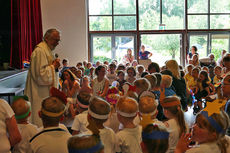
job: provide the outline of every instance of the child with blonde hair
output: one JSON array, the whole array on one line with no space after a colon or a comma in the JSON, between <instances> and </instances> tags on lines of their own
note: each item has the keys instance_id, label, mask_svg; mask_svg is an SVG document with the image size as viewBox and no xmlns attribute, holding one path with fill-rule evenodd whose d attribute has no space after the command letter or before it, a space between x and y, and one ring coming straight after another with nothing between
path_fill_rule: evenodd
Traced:
<instances>
[{"instance_id":1,"label":"child with blonde hair","mask_svg":"<svg viewBox=\"0 0 230 153\"><path fill-rule=\"evenodd\" d=\"M110 109L111 111L110 104L101 98L97 97L92 97L91 101L90 99L90 104L88 110L88 120L89 124L87 127L90 131L85 132L88 134L95 134L95 133L99 135L101 140L104 145L104 152L109 153L115 153L117 149L116 144L116 136L113 130L103 125L107 120L110 114Z\"/></svg>"},{"instance_id":2,"label":"child with blonde hair","mask_svg":"<svg viewBox=\"0 0 230 153\"><path fill-rule=\"evenodd\" d=\"M164 126L164 123L158 120L156 117L158 113L157 106L158 106L158 102L156 101L154 97L148 96L144 96L140 98L139 103L139 112L142 122L141 120L141 125L145 124L147 122L143 122L143 119L148 119L152 123L157 124L161 126Z\"/></svg>"},{"instance_id":3,"label":"child with blonde hair","mask_svg":"<svg viewBox=\"0 0 230 153\"><path fill-rule=\"evenodd\" d=\"M212 153L229 153L230 151L230 144L229 137L225 135L226 131L229 126L229 120L228 116L224 111L220 111L220 113L214 113L210 115L207 111L202 111L196 116L196 120L192 130L192 137L191 135L192 140L197 142L199 144L189 148L188 145L191 140L190 140L188 136L183 136L178 143L177 147L176 148L175 153L205 153L203 152Z\"/></svg>"},{"instance_id":4,"label":"child with blonde hair","mask_svg":"<svg viewBox=\"0 0 230 153\"><path fill-rule=\"evenodd\" d=\"M15 114L15 117L17 121L18 128L22 137L22 139L19 143L15 145L12 152L15 153L30 153L32 152L29 146L29 141L37 132L38 134L38 130L37 126L30 123L29 123L28 119L31 114L31 105L29 101L27 96L15 96L13 102L11 106Z\"/></svg>"},{"instance_id":5,"label":"child with blonde hair","mask_svg":"<svg viewBox=\"0 0 230 153\"><path fill-rule=\"evenodd\" d=\"M88 135L78 134L80 135L76 135L69 138L68 143L68 149L69 153L100 153L104 153L104 147L101 141L97 136L93 135Z\"/></svg>"},{"instance_id":6,"label":"child with blonde hair","mask_svg":"<svg viewBox=\"0 0 230 153\"><path fill-rule=\"evenodd\" d=\"M214 85L220 83L222 79L221 75L222 77L222 67L218 66L217 65L214 69L214 73L215 75L213 79L213 83Z\"/></svg>"},{"instance_id":7,"label":"child with blonde hair","mask_svg":"<svg viewBox=\"0 0 230 153\"><path fill-rule=\"evenodd\" d=\"M164 122L165 125L168 130L169 132L170 130L169 143L169 148L167 152L168 153L174 153L177 143L179 139L182 134L188 132L188 126L185 121L184 116L184 114L181 108L181 104L180 99L176 96L170 96L165 98L164 99L162 103L161 103L164 110L164 114L169 120Z\"/></svg>"},{"instance_id":8,"label":"child with blonde hair","mask_svg":"<svg viewBox=\"0 0 230 153\"><path fill-rule=\"evenodd\" d=\"M92 95L93 91L91 86L90 88L90 80L88 76L84 76L82 79L82 85L80 91L80 92L84 92L91 93Z\"/></svg>"},{"instance_id":9,"label":"child with blonde hair","mask_svg":"<svg viewBox=\"0 0 230 153\"><path fill-rule=\"evenodd\" d=\"M150 82L145 78L141 78L136 80L135 80L134 84L136 88L136 92L138 96L138 98L139 98L144 95L148 94L152 94L154 97L154 94L149 91L151 86Z\"/></svg>"},{"instance_id":10,"label":"child with blonde hair","mask_svg":"<svg viewBox=\"0 0 230 153\"><path fill-rule=\"evenodd\" d=\"M172 84L172 80L173 81L171 76L169 75L162 75L161 84L161 91L164 91L164 96L166 97L176 95L175 91L171 88L170 88Z\"/></svg>"},{"instance_id":11,"label":"child with blonde hair","mask_svg":"<svg viewBox=\"0 0 230 153\"><path fill-rule=\"evenodd\" d=\"M194 79L192 75L192 71L194 66L191 64L190 64L186 66L186 73L184 77L187 87L190 89L190 86L192 86L193 79Z\"/></svg>"},{"instance_id":12,"label":"child with blonde hair","mask_svg":"<svg viewBox=\"0 0 230 153\"><path fill-rule=\"evenodd\" d=\"M137 114L138 110L138 103L134 99L127 97L121 97L118 101L116 106L117 114L118 119L123 126L124 128L116 134L118 140L119 150L116 152L129 153L142 153L140 144L141 142L141 130L140 126L136 126L133 122L133 121Z\"/></svg>"}]
</instances>

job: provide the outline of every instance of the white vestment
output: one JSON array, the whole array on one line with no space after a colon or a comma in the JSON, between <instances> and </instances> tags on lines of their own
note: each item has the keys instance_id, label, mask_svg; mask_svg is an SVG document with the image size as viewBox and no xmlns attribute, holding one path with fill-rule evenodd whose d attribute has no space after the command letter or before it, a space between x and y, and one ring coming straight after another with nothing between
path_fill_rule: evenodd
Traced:
<instances>
[{"instance_id":1,"label":"white vestment","mask_svg":"<svg viewBox=\"0 0 230 153\"><path fill-rule=\"evenodd\" d=\"M49 91L52 86L56 87L57 89L58 85L58 72L55 72L55 69L52 63L54 59L54 56L51 50L48 46L46 42L43 41L37 45L34 51L32 52L30 66L27 77L26 85L25 89L25 93L29 98L30 103L31 101L32 115L32 123L37 124L35 125L41 126L42 124L41 120L38 115L38 111L39 111L41 107L41 103L43 99L49 96Z\"/></svg>"}]
</instances>

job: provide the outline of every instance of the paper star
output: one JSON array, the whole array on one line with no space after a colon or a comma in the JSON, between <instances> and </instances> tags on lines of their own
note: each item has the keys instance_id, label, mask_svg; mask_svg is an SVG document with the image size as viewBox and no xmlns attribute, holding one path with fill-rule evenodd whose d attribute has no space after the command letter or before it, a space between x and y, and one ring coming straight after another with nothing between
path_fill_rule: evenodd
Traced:
<instances>
[{"instance_id":1,"label":"paper star","mask_svg":"<svg viewBox=\"0 0 230 153\"><path fill-rule=\"evenodd\" d=\"M149 124L153 123L155 122L151 119L151 115L142 115L142 120L140 122L140 126L141 124L142 128L144 128Z\"/></svg>"},{"instance_id":2,"label":"paper star","mask_svg":"<svg viewBox=\"0 0 230 153\"><path fill-rule=\"evenodd\" d=\"M225 105L226 104L226 100L223 100L217 99L212 102L208 102L206 103L207 105L203 110L203 111L207 111L208 112L208 116L210 116L215 113L220 114L220 111L221 107Z\"/></svg>"}]
</instances>

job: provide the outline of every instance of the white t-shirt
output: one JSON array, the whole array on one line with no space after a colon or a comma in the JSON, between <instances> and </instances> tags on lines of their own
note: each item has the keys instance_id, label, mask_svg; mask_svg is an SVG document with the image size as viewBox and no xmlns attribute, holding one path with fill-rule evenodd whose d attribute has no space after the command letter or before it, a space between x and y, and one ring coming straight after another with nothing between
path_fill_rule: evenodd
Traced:
<instances>
[{"instance_id":1,"label":"white t-shirt","mask_svg":"<svg viewBox=\"0 0 230 153\"><path fill-rule=\"evenodd\" d=\"M120 123L117 117L117 113L111 113L113 114L109 115L108 119L104 124L105 126L111 128L116 134L119 130L119 127Z\"/></svg>"},{"instance_id":2,"label":"white t-shirt","mask_svg":"<svg viewBox=\"0 0 230 153\"><path fill-rule=\"evenodd\" d=\"M215 143L217 142L209 142L211 143L206 143L192 147L192 148L186 151L186 153L221 153L220 149L219 149L217 144Z\"/></svg>"},{"instance_id":3,"label":"white t-shirt","mask_svg":"<svg viewBox=\"0 0 230 153\"><path fill-rule=\"evenodd\" d=\"M174 151L178 142L179 138L180 128L175 119L171 119L169 120L163 123L165 123L165 126L168 130L170 132L169 137L169 148L167 152L168 153L174 153ZM188 132L188 125L186 125L187 129L186 131Z\"/></svg>"},{"instance_id":4,"label":"white t-shirt","mask_svg":"<svg viewBox=\"0 0 230 153\"><path fill-rule=\"evenodd\" d=\"M109 81L109 85L112 85L112 82L115 81L116 81L117 77L116 73L114 72L112 75L110 72L105 76L107 77Z\"/></svg>"},{"instance_id":5,"label":"white t-shirt","mask_svg":"<svg viewBox=\"0 0 230 153\"><path fill-rule=\"evenodd\" d=\"M11 148L9 140L7 136L7 128L5 123L6 119L8 119L12 117L13 115L14 117L14 113L10 106L5 100L1 99L0 100L0 153L10 153L10 148Z\"/></svg>"},{"instance_id":6,"label":"white t-shirt","mask_svg":"<svg viewBox=\"0 0 230 153\"><path fill-rule=\"evenodd\" d=\"M80 114L75 116L72 126L72 127L71 129L75 131L79 131L80 133L84 133L90 130L87 129L88 123L87 117L88 115L88 111L85 111Z\"/></svg>"},{"instance_id":7,"label":"white t-shirt","mask_svg":"<svg viewBox=\"0 0 230 153\"><path fill-rule=\"evenodd\" d=\"M104 146L104 152L107 153L116 153L117 149L118 149L117 145L117 141L116 136L113 130L109 128L105 127L104 129L99 129L100 133L99 132L100 138ZM87 132L83 134L87 134L91 135L93 133L90 131Z\"/></svg>"},{"instance_id":8,"label":"white t-shirt","mask_svg":"<svg viewBox=\"0 0 230 153\"><path fill-rule=\"evenodd\" d=\"M31 139L30 145L33 152L34 153L68 153L67 142L68 140L71 136L71 134L70 134L64 130L58 127L52 127L48 128L44 128L43 131L46 130L52 130L54 131L50 131L42 133L36 137L32 140ZM58 129L60 130L57 130Z\"/></svg>"},{"instance_id":9,"label":"white t-shirt","mask_svg":"<svg viewBox=\"0 0 230 153\"><path fill-rule=\"evenodd\" d=\"M30 123L28 124L18 124L18 126L20 133L22 137L22 140L17 144L15 146L12 152L13 153L31 153L32 151L29 146L29 141L34 135L38 133L38 129L37 126Z\"/></svg>"},{"instance_id":10,"label":"white t-shirt","mask_svg":"<svg viewBox=\"0 0 230 153\"><path fill-rule=\"evenodd\" d=\"M142 150L140 145L142 140L141 136L142 128L139 126L134 127L136 128L125 128L117 133L116 135L117 137L118 145L119 147L117 152L128 153L142 153Z\"/></svg>"}]
</instances>

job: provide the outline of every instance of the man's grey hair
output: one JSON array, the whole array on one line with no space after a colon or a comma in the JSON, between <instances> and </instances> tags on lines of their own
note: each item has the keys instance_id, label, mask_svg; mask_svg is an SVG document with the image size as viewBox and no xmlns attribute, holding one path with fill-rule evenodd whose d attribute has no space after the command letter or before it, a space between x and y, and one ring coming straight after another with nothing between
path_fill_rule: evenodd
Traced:
<instances>
[{"instance_id":1,"label":"man's grey hair","mask_svg":"<svg viewBox=\"0 0 230 153\"><path fill-rule=\"evenodd\" d=\"M48 29L44 35L43 38L44 41L46 39L44 38L49 38L53 32L57 32L60 33L57 29L53 28L52 29Z\"/></svg>"}]
</instances>

